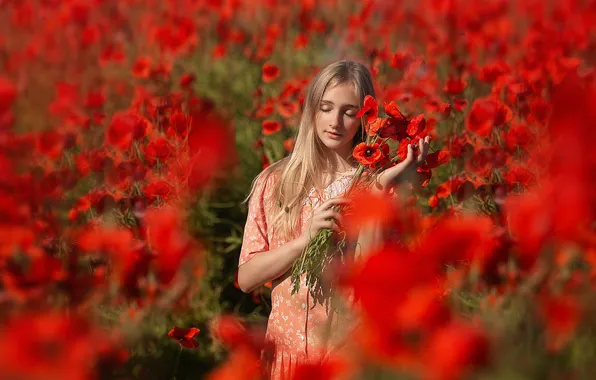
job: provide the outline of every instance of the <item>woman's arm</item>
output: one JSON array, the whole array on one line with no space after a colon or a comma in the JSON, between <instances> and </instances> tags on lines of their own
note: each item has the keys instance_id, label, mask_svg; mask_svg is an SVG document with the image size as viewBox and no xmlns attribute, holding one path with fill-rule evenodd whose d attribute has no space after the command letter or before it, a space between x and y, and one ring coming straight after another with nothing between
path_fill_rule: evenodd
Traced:
<instances>
[{"instance_id":1,"label":"woman's arm","mask_svg":"<svg viewBox=\"0 0 596 380\"><path fill-rule=\"evenodd\" d=\"M309 242L304 234L300 237L290 241L272 250L261 252L250 260L239 266L238 271L238 285L243 292L248 293L260 286L281 276L292 266L294 262L301 254Z\"/></svg>"}]
</instances>

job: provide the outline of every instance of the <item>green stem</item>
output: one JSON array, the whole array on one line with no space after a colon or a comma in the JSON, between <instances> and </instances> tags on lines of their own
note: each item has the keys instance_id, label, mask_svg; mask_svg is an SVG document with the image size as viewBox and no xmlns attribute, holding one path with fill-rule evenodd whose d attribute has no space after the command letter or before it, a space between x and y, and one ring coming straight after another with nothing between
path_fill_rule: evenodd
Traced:
<instances>
[{"instance_id":1,"label":"green stem","mask_svg":"<svg viewBox=\"0 0 596 380\"><path fill-rule=\"evenodd\" d=\"M179 363L179 362L183 347L181 346L180 345L180 349L177 355L175 364L172 376L172 380L176 380L176 375Z\"/></svg>"}]
</instances>

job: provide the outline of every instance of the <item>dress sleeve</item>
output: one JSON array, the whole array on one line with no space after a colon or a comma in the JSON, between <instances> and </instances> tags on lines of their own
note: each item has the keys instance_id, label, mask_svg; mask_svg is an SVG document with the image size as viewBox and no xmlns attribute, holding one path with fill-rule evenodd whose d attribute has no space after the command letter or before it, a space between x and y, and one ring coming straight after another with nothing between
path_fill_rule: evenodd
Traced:
<instances>
[{"instance_id":1,"label":"dress sleeve","mask_svg":"<svg viewBox=\"0 0 596 380\"><path fill-rule=\"evenodd\" d=\"M267 226L267 222L265 214L265 199L271 195L272 191L272 176L271 174L266 178L260 178L255 185L255 189L248 203L248 211L247 220L245 225L242 245L239 260L239 266L253 258L257 254L269 250L269 239Z\"/></svg>"}]
</instances>

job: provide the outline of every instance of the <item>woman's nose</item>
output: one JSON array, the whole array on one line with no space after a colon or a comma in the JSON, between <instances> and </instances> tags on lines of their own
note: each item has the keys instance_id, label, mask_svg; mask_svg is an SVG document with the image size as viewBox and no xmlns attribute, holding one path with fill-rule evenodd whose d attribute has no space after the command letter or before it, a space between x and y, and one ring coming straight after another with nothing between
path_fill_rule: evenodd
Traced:
<instances>
[{"instance_id":1,"label":"woman's nose","mask_svg":"<svg viewBox=\"0 0 596 380\"><path fill-rule=\"evenodd\" d=\"M329 125L331 127L336 126L338 127L342 125L343 119L340 112L336 112L334 113Z\"/></svg>"}]
</instances>

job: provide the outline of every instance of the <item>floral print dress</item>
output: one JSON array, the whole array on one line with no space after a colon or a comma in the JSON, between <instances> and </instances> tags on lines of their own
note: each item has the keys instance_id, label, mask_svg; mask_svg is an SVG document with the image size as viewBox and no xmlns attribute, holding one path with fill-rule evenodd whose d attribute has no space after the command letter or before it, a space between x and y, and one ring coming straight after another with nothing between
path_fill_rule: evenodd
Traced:
<instances>
[{"instance_id":1,"label":"floral print dress","mask_svg":"<svg viewBox=\"0 0 596 380\"><path fill-rule=\"evenodd\" d=\"M303 276L299 292L293 295L289 272L273 281L272 295L272 309L269 317L265 339L268 344L262 354L262 359L268 378L275 379L287 379L291 377L298 362L322 360L335 347L340 345L350 326L349 320L336 313L328 313L324 305L313 306L313 301L306 288L305 280ZM321 195L316 194L313 187L303 205L299 226L290 240L284 240L277 236L265 214L266 201L272 194L272 190L275 179L275 173L265 179L261 178L255 186L255 191L249 202L248 214L239 261L239 265L246 263L259 253L277 248L287 242L300 236L310 218L312 211L327 199L342 195L348 188L355 170L338 177L326 187Z\"/></svg>"}]
</instances>

